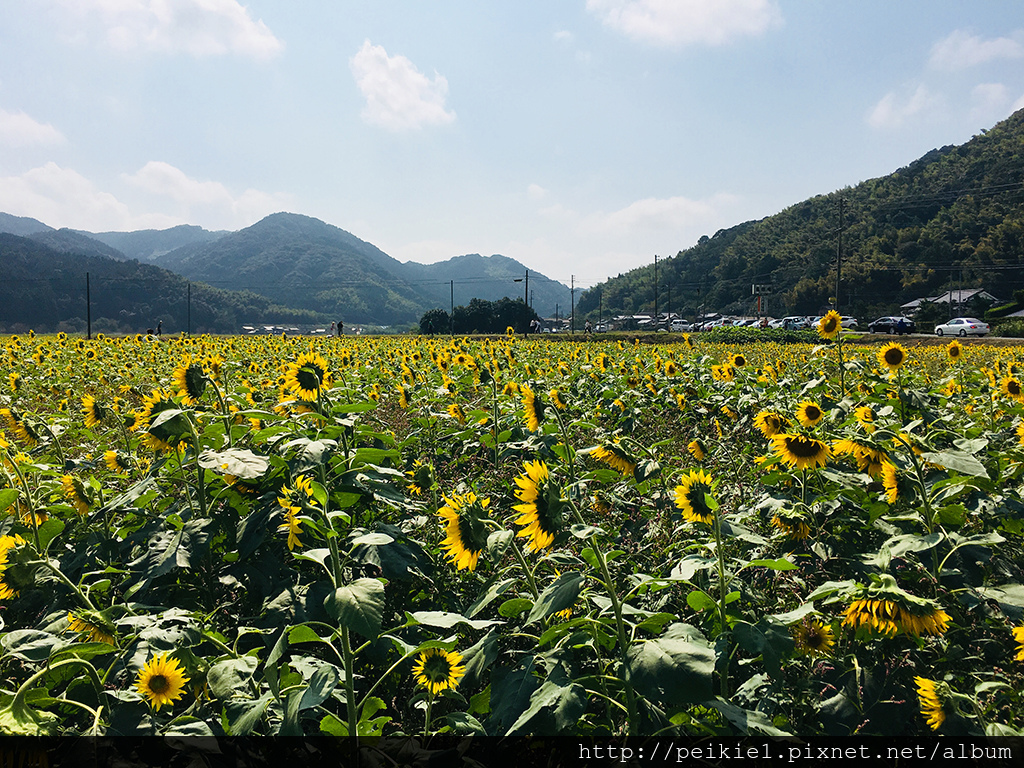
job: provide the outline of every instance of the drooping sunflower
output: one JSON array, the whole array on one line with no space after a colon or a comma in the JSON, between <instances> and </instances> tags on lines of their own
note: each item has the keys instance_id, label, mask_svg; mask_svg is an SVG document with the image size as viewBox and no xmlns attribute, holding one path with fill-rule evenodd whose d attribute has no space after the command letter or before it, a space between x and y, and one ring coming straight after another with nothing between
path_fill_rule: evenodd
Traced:
<instances>
[{"instance_id":1,"label":"drooping sunflower","mask_svg":"<svg viewBox=\"0 0 1024 768\"><path fill-rule=\"evenodd\" d=\"M174 701L181 698L185 684L191 679L186 677L177 659L168 658L169 653L164 653L150 659L139 672L136 684L136 688L141 695L148 700L154 711L158 711L165 704L172 705Z\"/></svg>"},{"instance_id":2,"label":"drooping sunflower","mask_svg":"<svg viewBox=\"0 0 1024 768\"><path fill-rule=\"evenodd\" d=\"M927 723L933 731L937 731L942 725L946 718L943 696L944 691L940 691L942 684L917 675L915 680L921 714L925 717Z\"/></svg>"},{"instance_id":3,"label":"drooping sunflower","mask_svg":"<svg viewBox=\"0 0 1024 768\"><path fill-rule=\"evenodd\" d=\"M33 427L24 420L17 411L12 408L4 408L0 410L0 422L18 438L22 442L31 448L38 444L39 440L39 436Z\"/></svg>"},{"instance_id":4,"label":"drooping sunflower","mask_svg":"<svg viewBox=\"0 0 1024 768\"><path fill-rule=\"evenodd\" d=\"M626 475L630 474L636 469L636 461L623 449L619 443L609 442L592 449L591 453L595 458Z\"/></svg>"},{"instance_id":5,"label":"drooping sunflower","mask_svg":"<svg viewBox=\"0 0 1024 768\"><path fill-rule=\"evenodd\" d=\"M873 423L874 419L874 413L870 405L858 406L854 411L854 415L856 420L867 433L872 433L876 428Z\"/></svg>"},{"instance_id":6,"label":"drooping sunflower","mask_svg":"<svg viewBox=\"0 0 1024 768\"><path fill-rule=\"evenodd\" d=\"M562 398L561 393L558 388L554 388L549 391L548 396L553 405L559 410L565 410L567 406Z\"/></svg>"},{"instance_id":7,"label":"drooping sunflower","mask_svg":"<svg viewBox=\"0 0 1024 768\"><path fill-rule=\"evenodd\" d=\"M84 516L88 514L90 507L90 501L84 487L83 483L78 479L70 475L64 475L61 479L62 490L65 498L80 514Z\"/></svg>"},{"instance_id":8,"label":"drooping sunflower","mask_svg":"<svg viewBox=\"0 0 1024 768\"><path fill-rule=\"evenodd\" d=\"M113 626L95 611L81 611L77 613L69 612L67 618L69 623L68 627L70 631L85 634L84 638L94 642L102 642L112 645L116 645Z\"/></svg>"},{"instance_id":9,"label":"drooping sunflower","mask_svg":"<svg viewBox=\"0 0 1024 768\"><path fill-rule=\"evenodd\" d=\"M818 335L822 338L830 340L835 338L842 329L842 319L840 314L834 310L829 310L819 321L816 328Z\"/></svg>"},{"instance_id":10,"label":"drooping sunflower","mask_svg":"<svg viewBox=\"0 0 1024 768\"><path fill-rule=\"evenodd\" d=\"M294 362L288 364L284 379L284 386L299 399L308 402L315 402L321 390L330 388L333 382L326 360L318 353L311 351L300 354Z\"/></svg>"},{"instance_id":11,"label":"drooping sunflower","mask_svg":"<svg viewBox=\"0 0 1024 768\"><path fill-rule=\"evenodd\" d=\"M895 578L888 574L872 576L873 584L859 587L851 603L844 611L843 624L857 631L864 630L868 633L891 637L901 633L916 637L923 635L942 635L948 628L951 617L934 601L913 595L900 588L896 583Z\"/></svg>"},{"instance_id":12,"label":"drooping sunflower","mask_svg":"<svg viewBox=\"0 0 1024 768\"><path fill-rule=\"evenodd\" d=\"M957 363L963 358L964 347L959 341L953 340L946 346L946 353L948 358L951 363Z\"/></svg>"},{"instance_id":13,"label":"drooping sunflower","mask_svg":"<svg viewBox=\"0 0 1024 768\"><path fill-rule=\"evenodd\" d=\"M849 439L842 439L832 442L832 453L837 456L853 456L858 466L858 470L876 478L884 472L884 465L888 462L888 458L884 452L879 449L869 445L865 445Z\"/></svg>"},{"instance_id":14,"label":"drooping sunflower","mask_svg":"<svg viewBox=\"0 0 1024 768\"><path fill-rule=\"evenodd\" d=\"M542 401L533 391L528 385L520 385L520 394L524 409L524 416L527 426L530 431L537 431L539 428L544 416L544 405Z\"/></svg>"},{"instance_id":15,"label":"drooping sunflower","mask_svg":"<svg viewBox=\"0 0 1024 768\"><path fill-rule=\"evenodd\" d=\"M12 552L18 548L25 545L27 541L17 534L0 536L0 600L10 599L19 595L24 582L26 587L33 582L24 578L19 578L19 571L25 570L14 563L9 562ZM21 573L22 577L31 577L32 573Z\"/></svg>"},{"instance_id":16,"label":"drooping sunflower","mask_svg":"<svg viewBox=\"0 0 1024 768\"><path fill-rule=\"evenodd\" d=\"M132 465L130 457L126 454L117 450L108 450L103 453L104 463L111 472L119 473L126 472L131 469Z\"/></svg>"},{"instance_id":17,"label":"drooping sunflower","mask_svg":"<svg viewBox=\"0 0 1024 768\"><path fill-rule=\"evenodd\" d=\"M771 438L782 431L786 425L785 419L778 413L772 411L762 410L754 417L754 424L765 438Z\"/></svg>"},{"instance_id":18,"label":"drooping sunflower","mask_svg":"<svg viewBox=\"0 0 1024 768\"><path fill-rule=\"evenodd\" d=\"M448 406L447 411L448 415L457 421L461 425L465 425L466 421L466 416L464 411L459 404L455 403Z\"/></svg>"},{"instance_id":19,"label":"drooping sunflower","mask_svg":"<svg viewBox=\"0 0 1024 768\"><path fill-rule=\"evenodd\" d=\"M303 546L298 537L302 533L301 525L302 521L298 517L303 511L304 506L308 505L312 506L315 502L315 497L311 479L303 475L299 475L293 481L293 487L284 486L277 500L278 504L285 510L285 522L279 525L278 530L287 532L287 546L291 551L297 546Z\"/></svg>"},{"instance_id":20,"label":"drooping sunflower","mask_svg":"<svg viewBox=\"0 0 1024 768\"><path fill-rule=\"evenodd\" d=\"M834 644L834 635L831 627L816 620L808 620L793 628L793 636L796 649L798 653L808 656L825 656L829 655Z\"/></svg>"},{"instance_id":21,"label":"drooping sunflower","mask_svg":"<svg viewBox=\"0 0 1024 768\"><path fill-rule=\"evenodd\" d=\"M811 401L803 401L797 407L796 416L801 425L807 428L810 428L818 424L824 417L824 413L819 405Z\"/></svg>"},{"instance_id":22,"label":"drooping sunflower","mask_svg":"<svg viewBox=\"0 0 1024 768\"><path fill-rule=\"evenodd\" d=\"M137 414L135 429L146 432L146 444L154 450L171 450L189 431L189 425L183 414L177 414L155 426L156 417L162 412L179 408L171 392L156 388L152 393L144 398L142 410Z\"/></svg>"},{"instance_id":23,"label":"drooping sunflower","mask_svg":"<svg viewBox=\"0 0 1024 768\"><path fill-rule=\"evenodd\" d=\"M698 439L693 439L687 446L687 450L696 461L704 461L706 454L706 450L704 444Z\"/></svg>"},{"instance_id":24,"label":"drooping sunflower","mask_svg":"<svg viewBox=\"0 0 1024 768\"><path fill-rule=\"evenodd\" d=\"M709 524L713 522L715 513L707 501L706 496L713 495L716 485L711 476L700 469L696 469L683 476L674 491L675 504L682 512L685 519L691 522L699 522Z\"/></svg>"},{"instance_id":25,"label":"drooping sunflower","mask_svg":"<svg viewBox=\"0 0 1024 768\"><path fill-rule=\"evenodd\" d=\"M713 379L717 381L731 382L734 378L734 370L732 366L727 363L722 365L712 365L711 369Z\"/></svg>"},{"instance_id":26,"label":"drooping sunflower","mask_svg":"<svg viewBox=\"0 0 1024 768\"><path fill-rule=\"evenodd\" d=\"M185 404L190 405L196 404L205 391L207 384L207 377L201 365L194 363L190 355L186 355L179 366L172 372L172 379L177 389L177 394Z\"/></svg>"},{"instance_id":27,"label":"drooping sunflower","mask_svg":"<svg viewBox=\"0 0 1024 768\"><path fill-rule=\"evenodd\" d=\"M889 504L895 504L898 499L899 493L898 478L896 466L890 462L884 462L881 471L883 485L885 492L886 499Z\"/></svg>"},{"instance_id":28,"label":"drooping sunflower","mask_svg":"<svg viewBox=\"0 0 1024 768\"><path fill-rule=\"evenodd\" d=\"M535 552L549 547L564 525L565 503L561 487L551 475L544 461L524 462L524 473L514 479L519 489L514 493L521 503L512 507L521 515L513 522L522 528L516 536L528 539L528 548Z\"/></svg>"},{"instance_id":29,"label":"drooping sunflower","mask_svg":"<svg viewBox=\"0 0 1024 768\"><path fill-rule=\"evenodd\" d=\"M97 401L95 397L87 394L81 398L82 411L84 420L86 427L92 428L103 422L106 418L112 414L111 410Z\"/></svg>"},{"instance_id":30,"label":"drooping sunflower","mask_svg":"<svg viewBox=\"0 0 1024 768\"><path fill-rule=\"evenodd\" d=\"M490 504L490 498L480 499L471 491L464 494L454 494L443 497L446 505L438 510L438 514L446 523L446 536L442 543L442 547L447 550L447 555L458 570L467 569L474 572L480 555L487 545L488 531L485 521L487 517L487 508Z\"/></svg>"},{"instance_id":31,"label":"drooping sunflower","mask_svg":"<svg viewBox=\"0 0 1024 768\"><path fill-rule=\"evenodd\" d=\"M906 362L907 356L907 351L902 345L897 342L890 342L882 347L878 352L877 357L879 365L894 373Z\"/></svg>"},{"instance_id":32,"label":"drooping sunflower","mask_svg":"<svg viewBox=\"0 0 1024 768\"><path fill-rule=\"evenodd\" d=\"M773 516L771 523L774 527L784 534L787 539L797 541L802 541L808 539L811 533L811 529L804 515L797 511L793 510L783 510Z\"/></svg>"},{"instance_id":33,"label":"drooping sunflower","mask_svg":"<svg viewBox=\"0 0 1024 768\"><path fill-rule=\"evenodd\" d=\"M826 466L831 453L830 447L827 443L802 435L780 433L771 438L773 452L786 464L796 469L806 469Z\"/></svg>"},{"instance_id":34,"label":"drooping sunflower","mask_svg":"<svg viewBox=\"0 0 1024 768\"><path fill-rule=\"evenodd\" d=\"M454 689L465 673L462 656L456 651L448 651L438 648L429 648L420 654L413 668L414 679L432 694L437 695L446 690Z\"/></svg>"},{"instance_id":35,"label":"drooping sunflower","mask_svg":"<svg viewBox=\"0 0 1024 768\"><path fill-rule=\"evenodd\" d=\"M420 495L434 486L433 466L418 459L413 464L413 468L405 473L409 479L407 487L410 492L415 495Z\"/></svg>"}]
</instances>

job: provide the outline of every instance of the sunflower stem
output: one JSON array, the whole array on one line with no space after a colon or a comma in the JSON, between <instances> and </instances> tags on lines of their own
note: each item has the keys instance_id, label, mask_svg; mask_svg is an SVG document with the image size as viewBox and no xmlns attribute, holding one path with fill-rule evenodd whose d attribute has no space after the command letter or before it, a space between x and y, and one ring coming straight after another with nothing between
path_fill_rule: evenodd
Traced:
<instances>
[{"instance_id":1,"label":"sunflower stem","mask_svg":"<svg viewBox=\"0 0 1024 768\"><path fill-rule=\"evenodd\" d=\"M33 675L20 686L11 704L11 710L17 718L19 713L29 713L32 709L25 703L25 698L32 685L45 676L62 667L79 666L83 667L98 697L102 697L103 691L103 686L95 669L87 660L73 658L60 661L45 667Z\"/></svg>"},{"instance_id":2,"label":"sunflower stem","mask_svg":"<svg viewBox=\"0 0 1024 768\"><path fill-rule=\"evenodd\" d=\"M425 714L424 733L423 737L425 743L428 738L429 740L430 731L430 727L432 720L432 707L434 696L432 692L428 692L428 696Z\"/></svg>"},{"instance_id":3,"label":"sunflower stem","mask_svg":"<svg viewBox=\"0 0 1024 768\"><path fill-rule=\"evenodd\" d=\"M722 635L726 635L728 630L726 606L727 588L725 570L724 552L722 543L721 522L718 506L715 506L714 513L713 531L716 543L716 555L719 580L719 609ZM728 669L729 665L728 656L726 653L726 664L720 675L721 696L727 700L729 696L729 676ZM806 486L806 470L804 470L804 481Z\"/></svg>"},{"instance_id":4,"label":"sunflower stem","mask_svg":"<svg viewBox=\"0 0 1024 768\"><path fill-rule=\"evenodd\" d=\"M60 569L47 559L43 559L36 562L45 566L63 583L70 588L73 592L84 604L89 610L97 611L95 606L84 592L67 577Z\"/></svg>"},{"instance_id":5,"label":"sunflower stem","mask_svg":"<svg viewBox=\"0 0 1024 768\"><path fill-rule=\"evenodd\" d=\"M529 588L533 596L534 600L538 599L539 593L533 573L520 548L514 537L512 543L512 549L517 559L527 578Z\"/></svg>"},{"instance_id":6,"label":"sunflower stem","mask_svg":"<svg viewBox=\"0 0 1024 768\"><path fill-rule=\"evenodd\" d=\"M352 650L349 631L348 627L342 626L342 642L345 670L345 686L349 736L353 738L357 736L358 728L358 720L355 696L354 678L355 672L355 658Z\"/></svg>"}]
</instances>

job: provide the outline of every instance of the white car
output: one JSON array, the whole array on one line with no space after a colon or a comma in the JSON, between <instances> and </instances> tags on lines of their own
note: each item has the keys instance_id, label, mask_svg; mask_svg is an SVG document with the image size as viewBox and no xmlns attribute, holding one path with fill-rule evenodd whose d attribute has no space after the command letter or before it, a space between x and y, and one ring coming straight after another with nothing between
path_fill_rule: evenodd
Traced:
<instances>
[{"instance_id":1,"label":"white car","mask_svg":"<svg viewBox=\"0 0 1024 768\"><path fill-rule=\"evenodd\" d=\"M989 325L975 318L965 317L958 317L935 327L934 332L937 336L952 335L964 337L969 335L984 336L989 333L991 329Z\"/></svg>"}]
</instances>

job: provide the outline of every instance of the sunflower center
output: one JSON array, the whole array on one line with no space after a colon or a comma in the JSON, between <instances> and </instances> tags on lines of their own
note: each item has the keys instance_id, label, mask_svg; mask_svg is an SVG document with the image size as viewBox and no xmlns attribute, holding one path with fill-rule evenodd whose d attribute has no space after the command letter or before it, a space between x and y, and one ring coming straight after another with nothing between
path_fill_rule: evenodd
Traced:
<instances>
[{"instance_id":1,"label":"sunflower center","mask_svg":"<svg viewBox=\"0 0 1024 768\"><path fill-rule=\"evenodd\" d=\"M324 378L325 372L318 366L314 364L306 364L297 370L295 376L296 380L303 389L307 391L315 391L319 389Z\"/></svg>"},{"instance_id":2,"label":"sunflower center","mask_svg":"<svg viewBox=\"0 0 1024 768\"><path fill-rule=\"evenodd\" d=\"M802 436L788 437L785 444L788 452L802 459L809 458L814 458L818 456L821 450L822 444L815 440L806 438Z\"/></svg>"},{"instance_id":3,"label":"sunflower center","mask_svg":"<svg viewBox=\"0 0 1024 768\"><path fill-rule=\"evenodd\" d=\"M903 352L898 349L890 349L885 352L884 357L886 363L891 366L897 366L903 363Z\"/></svg>"},{"instance_id":4,"label":"sunflower center","mask_svg":"<svg viewBox=\"0 0 1024 768\"><path fill-rule=\"evenodd\" d=\"M148 688L155 694L161 694L167 691L170 687L170 683L166 677L158 674L151 677L148 682Z\"/></svg>"},{"instance_id":5,"label":"sunflower center","mask_svg":"<svg viewBox=\"0 0 1024 768\"><path fill-rule=\"evenodd\" d=\"M1014 380L1010 380L1007 385L1007 390L1011 396L1017 396L1021 394L1021 387L1019 383Z\"/></svg>"},{"instance_id":6,"label":"sunflower center","mask_svg":"<svg viewBox=\"0 0 1024 768\"><path fill-rule=\"evenodd\" d=\"M810 421L815 421L822 417L822 413L820 409L816 406L811 405L806 407L805 412L806 418Z\"/></svg>"}]
</instances>

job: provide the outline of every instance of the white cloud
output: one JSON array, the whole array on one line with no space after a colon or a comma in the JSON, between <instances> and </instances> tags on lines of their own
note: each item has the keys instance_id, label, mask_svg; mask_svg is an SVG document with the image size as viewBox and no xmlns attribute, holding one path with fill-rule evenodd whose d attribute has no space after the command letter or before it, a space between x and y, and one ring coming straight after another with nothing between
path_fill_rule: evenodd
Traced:
<instances>
[{"instance_id":1,"label":"white cloud","mask_svg":"<svg viewBox=\"0 0 1024 768\"><path fill-rule=\"evenodd\" d=\"M16 215L29 216L55 227L67 227L95 231L152 227L168 227L184 222L179 219L161 215L133 216L127 205L112 194L104 191L74 170L63 168L50 161L41 167L32 169L19 176L0 178L0 210Z\"/></svg>"},{"instance_id":2,"label":"white cloud","mask_svg":"<svg viewBox=\"0 0 1024 768\"><path fill-rule=\"evenodd\" d=\"M65 143L65 137L55 128L49 124L41 124L23 112L8 112L0 109L0 146L17 147L23 147L35 145L51 145Z\"/></svg>"},{"instance_id":3,"label":"white cloud","mask_svg":"<svg viewBox=\"0 0 1024 768\"><path fill-rule=\"evenodd\" d=\"M1018 32L1012 37L1002 37L986 40L965 30L957 30L933 46L928 64L934 69L945 71L956 71L979 65L998 59L1015 59L1024 58L1024 34Z\"/></svg>"},{"instance_id":4,"label":"white cloud","mask_svg":"<svg viewBox=\"0 0 1024 768\"><path fill-rule=\"evenodd\" d=\"M284 46L261 20L253 20L248 10L236 0L53 0L64 13L64 18L72 23L98 21L108 44L119 50L145 49L166 52L182 52L199 57L231 53L261 59L271 58L281 52ZM75 35L88 37L84 29L76 26Z\"/></svg>"},{"instance_id":5,"label":"white cloud","mask_svg":"<svg viewBox=\"0 0 1024 768\"><path fill-rule=\"evenodd\" d=\"M669 198L644 198L609 214L601 213L589 217L585 226L599 232L606 232L621 236L630 236L645 232L676 232L717 217L721 209L738 200L733 195L719 194L704 200L694 200L677 196Z\"/></svg>"},{"instance_id":6,"label":"white cloud","mask_svg":"<svg viewBox=\"0 0 1024 768\"><path fill-rule=\"evenodd\" d=\"M350 61L350 68L358 88L367 100L361 115L366 122L397 132L418 129L428 125L440 125L453 122L456 118L455 112L446 109L445 102L448 92L447 78L435 72L433 80L421 73L409 59L401 55L389 56L383 46L374 46L367 39L361 48Z\"/></svg>"},{"instance_id":7,"label":"white cloud","mask_svg":"<svg viewBox=\"0 0 1024 768\"><path fill-rule=\"evenodd\" d=\"M211 226L232 228L242 226L247 226L262 217L288 206L287 199L252 189L246 190L239 195L233 195L223 184L213 181L201 181L192 178L176 167L162 161L151 161L133 175L122 174L122 180L132 187L160 198L168 198L177 204L180 217L194 223L193 216L201 215L208 221L220 222Z\"/></svg>"},{"instance_id":8,"label":"white cloud","mask_svg":"<svg viewBox=\"0 0 1024 768\"><path fill-rule=\"evenodd\" d=\"M527 194L531 199L538 200L545 198L549 192L545 188L532 182L527 189Z\"/></svg>"},{"instance_id":9,"label":"white cloud","mask_svg":"<svg viewBox=\"0 0 1024 768\"><path fill-rule=\"evenodd\" d=\"M867 116L867 121L871 127L878 129L887 129L898 128L915 118L921 118L941 108L943 101L942 97L929 91L923 84L919 84L912 94L908 97L902 97L894 92L889 92L870 110Z\"/></svg>"},{"instance_id":10,"label":"white cloud","mask_svg":"<svg viewBox=\"0 0 1024 768\"><path fill-rule=\"evenodd\" d=\"M1024 95L1023 95L1015 101L1011 107L1011 112L1015 112L1021 109L1024 109Z\"/></svg>"},{"instance_id":11,"label":"white cloud","mask_svg":"<svg viewBox=\"0 0 1024 768\"><path fill-rule=\"evenodd\" d=\"M782 14L775 0L587 0L587 9L599 17L604 24L639 42L672 47L695 44L722 45L739 38L757 36L782 23Z\"/></svg>"}]
</instances>

